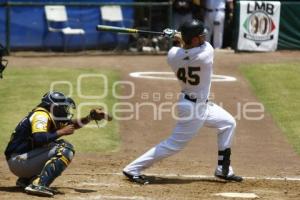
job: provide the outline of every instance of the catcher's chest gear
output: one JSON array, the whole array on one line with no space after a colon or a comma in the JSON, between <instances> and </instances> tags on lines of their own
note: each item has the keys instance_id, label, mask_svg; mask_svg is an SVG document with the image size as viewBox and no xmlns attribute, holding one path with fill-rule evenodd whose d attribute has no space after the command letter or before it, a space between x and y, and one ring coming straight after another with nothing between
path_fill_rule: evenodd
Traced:
<instances>
[{"instance_id":1,"label":"catcher's chest gear","mask_svg":"<svg viewBox=\"0 0 300 200\"><path fill-rule=\"evenodd\" d=\"M32 134L37 133L46 132L44 133L55 131L56 129L56 125L54 121L51 117L49 113L46 109L38 107L27 115L17 126L11 136L10 142L8 144L5 151L5 156L6 154L7 159L14 153L25 153L35 148L34 144L33 143Z\"/></svg>"}]
</instances>

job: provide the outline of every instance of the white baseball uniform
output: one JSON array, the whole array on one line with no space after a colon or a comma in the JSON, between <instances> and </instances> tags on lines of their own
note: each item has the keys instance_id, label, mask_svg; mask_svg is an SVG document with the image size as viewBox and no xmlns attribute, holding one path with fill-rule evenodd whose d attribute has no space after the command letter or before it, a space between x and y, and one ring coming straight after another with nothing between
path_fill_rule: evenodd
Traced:
<instances>
[{"instance_id":1,"label":"white baseball uniform","mask_svg":"<svg viewBox=\"0 0 300 200\"><path fill-rule=\"evenodd\" d=\"M205 25L208 29L208 33L206 37L206 41L210 42L213 35L213 43L214 48L222 48L223 42L224 21L225 19L225 4L226 0L206 0L205 9L205 16L204 21Z\"/></svg>"},{"instance_id":2,"label":"white baseball uniform","mask_svg":"<svg viewBox=\"0 0 300 200\"><path fill-rule=\"evenodd\" d=\"M199 129L204 125L218 129L218 148L220 152L228 148L230 148L236 125L235 120L227 111L215 104L207 101L210 92L212 71L213 71L213 47L207 42L201 45L201 46L189 49L185 49L177 47L173 47L169 50L168 57L168 62L180 82L182 94L177 105L179 119L171 135L166 139L151 149L124 168L124 171L135 176L140 175L141 171L149 167L154 163L162 159L172 155L182 150L191 139L197 134ZM221 173L223 167L219 165L216 170L216 173ZM233 174L232 168L230 167L229 175Z\"/></svg>"}]
</instances>

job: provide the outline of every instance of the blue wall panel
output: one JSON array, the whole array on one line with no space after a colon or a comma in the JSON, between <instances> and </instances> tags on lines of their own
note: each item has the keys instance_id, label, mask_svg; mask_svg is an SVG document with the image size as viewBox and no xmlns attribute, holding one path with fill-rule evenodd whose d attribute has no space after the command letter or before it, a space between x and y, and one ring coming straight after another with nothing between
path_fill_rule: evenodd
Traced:
<instances>
[{"instance_id":1,"label":"blue wall panel","mask_svg":"<svg viewBox=\"0 0 300 200\"><path fill-rule=\"evenodd\" d=\"M0 7L0 43L4 45L5 45L6 41L6 33L5 35L6 31L6 9L4 7Z\"/></svg>"},{"instance_id":2,"label":"blue wall panel","mask_svg":"<svg viewBox=\"0 0 300 200\"><path fill-rule=\"evenodd\" d=\"M10 41L11 49L39 49L58 48L62 49L64 45L64 42L62 33L57 33L49 32L48 29L43 6L12 6L10 14L11 18L10 29ZM101 14L98 6L66 6L69 21L68 24L71 28L81 28L85 30L85 36L68 36L67 39L68 48L82 48L84 44L85 48L113 48L117 46L126 46L128 43L129 36L112 33L103 33L95 31L96 25L105 23L101 21ZM123 6L122 9L124 19L127 19L122 23L106 23L104 24L120 26L124 25L131 28L133 24L133 9L129 7ZM0 42L5 45L6 31L5 27L6 21L6 8L2 5L0 8ZM117 0L113 2L132 2L132 0ZM87 2L80 0L72 0L72 2ZM106 2L103 1L89 0L89 2ZM57 2L68 2L70 1L59 1ZM40 2L42 1L30 1L33 2ZM0 3L6 1L0 0ZM16 0L13 2L21 2ZM55 2L53 0L48 2ZM44 0L43 3L48 1Z\"/></svg>"},{"instance_id":3,"label":"blue wall panel","mask_svg":"<svg viewBox=\"0 0 300 200\"><path fill-rule=\"evenodd\" d=\"M43 11L41 8L37 7L12 7L11 10L11 29L10 40L12 48L18 48L22 47L26 48L31 47L35 48L40 46L42 43L42 35L44 34L45 30L44 22L45 20L43 16Z\"/></svg>"}]
</instances>

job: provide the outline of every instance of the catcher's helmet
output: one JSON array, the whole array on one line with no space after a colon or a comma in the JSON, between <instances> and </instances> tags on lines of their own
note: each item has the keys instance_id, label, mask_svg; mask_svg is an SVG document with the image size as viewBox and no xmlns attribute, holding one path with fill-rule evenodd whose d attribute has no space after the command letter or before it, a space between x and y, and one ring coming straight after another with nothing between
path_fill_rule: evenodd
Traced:
<instances>
[{"instance_id":1,"label":"catcher's helmet","mask_svg":"<svg viewBox=\"0 0 300 200\"><path fill-rule=\"evenodd\" d=\"M3 59L3 56L7 54L7 52L6 48L3 47L1 43L0 46L0 79L4 77L3 76L2 74L8 63L9 62L5 59Z\"/></svg>"},{"instance_id":2,"label":"catcher's helmet","mask_svg":"<svg viewBox=\"0 0 300 200\"><path fill-rule=\"evenodd\" d=\"M66 97L63 93L54 91L53 92L49 92L44 95L41 100L42 104L46 106L52 114L53 115L55 120L58 121L67 121L71 119L73 115L70 111L72 107L72 109L76 109L76 105L73 99L69 97Z\"/></svg>"},{"instance_id":3,"label":"catcher's helmet","mask_svg":"<svg viewBox=\"0 0 300 200\"><path fill-rule=\"evenodd\" d=\"M204 35L207 33L207 29L205 28L204 23L198 20L190 20L192 21L187 21L182 24L179 29L181 33L183 41L187 44L190 44L193 37L200 35Z\"/></svg>"}]
</instances>

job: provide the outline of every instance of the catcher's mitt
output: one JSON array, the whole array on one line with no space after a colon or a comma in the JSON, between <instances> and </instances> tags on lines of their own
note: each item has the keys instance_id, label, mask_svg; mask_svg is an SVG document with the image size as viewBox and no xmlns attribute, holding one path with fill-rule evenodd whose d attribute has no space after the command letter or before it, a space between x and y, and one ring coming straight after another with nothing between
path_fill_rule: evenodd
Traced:
<instances>
[{"instance_id":1,"label":"catcher's mitt","mask_svg":"<svg viewBox=\"0 0 300 200\"><path fill-rule=\"evenodd\" d=\"M103 119L108 120L106 121L111 121L113 118L102 109L104 108L98 107L100 108L95 108L90 111L90 118L91 120L100 121Z\"/></svg>"}]
</instances>

